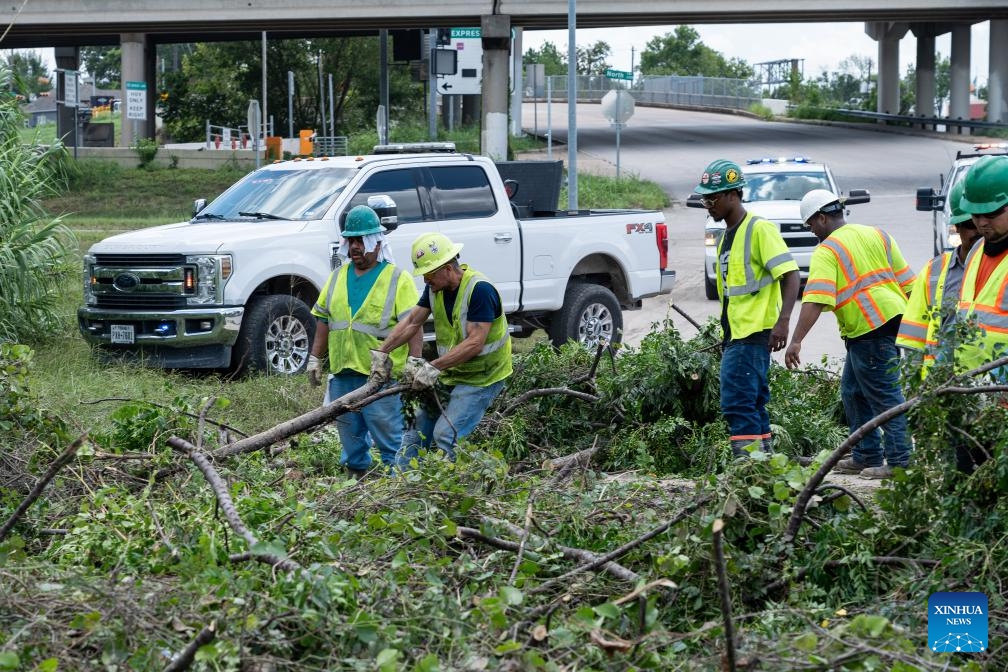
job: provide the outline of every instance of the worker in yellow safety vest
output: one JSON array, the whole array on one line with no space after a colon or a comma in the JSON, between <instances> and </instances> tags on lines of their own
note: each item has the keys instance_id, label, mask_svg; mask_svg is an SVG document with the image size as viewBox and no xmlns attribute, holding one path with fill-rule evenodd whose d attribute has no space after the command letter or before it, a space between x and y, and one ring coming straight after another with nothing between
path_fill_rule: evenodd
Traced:
<instances>
[{"instance_id":1,"label":"worker in yellow safety vest","mask_svg":"<svg viewBox=\"0 0 1008 672\"><path fill-rule=\"evenodd\" d=\"M801 343L824 310L834 311L847 351L841 381L841 395L851 432L881 413L904 402L898 375L899 353L895 341L914 276L893 239L886 233L874 227L845 223L843 204L837 194L818 188L807 193L800 203L801 218L820 241L813 254L799 319L785 354L785 363L790 369L799 366ZM888 478L895 468L908 466L911 450L905 415L901 415L884 424L884 442L877 429L864 437L852 450L852 457L839 461L835 470L868 478Z\"/></svg>"},{"instance_id":2,"label":"worker in yellow safety vest","mask_svg":"<svg viewBox=\"0 0 1008 672\"><path fill-rule=\"evenodd\" d=\"M322 382L322 355L328 351L329 371L326 400L334 400L364 385L371 369L371 351L378 348L395 326L408 316L416 303L418 292L411 276L395 265L383 233L377 213L369 206L359 205L348 211L338 254L351 262L341 265L331 273L312 310L317 319L316 330L307 370L311 384L318 385ZM383 466L389 471L394 467L403 432L402 402L399 395L389 395L337 418L336 425L342 446L341 462L352 475L362 477L372 465L371 440L377 445ZM392 369L397 373L402 371L408 354L420 355L423 339L418 333L401 347L391 350Z\"/></svg>"},{"instance_id":3,"label":"worker in yellow safety vest","mask_svg":"<svg viewBox=\"0 0 1008 672\"><path fill-rule=\"evenodd\" d=\"M744 174L736 163L721 159L708 164L694 192L701 195L701 201L711 218L725 223L727 229L718 242L716 262L716 286L722 304L721 317L723 351L720 372L720 393L721 411L729 427L731 449L736 458L747 457L752 446L767 453L773 450L770 419L766 406L770 400L769 379L770 352L782 350L788 337L789 321L797 297L800 282L798 268L783 239L776 224L747 212L743 205Z\"/></svg>"},{"instance_id":4,"label":"worker in yellow safety vest","mask_svg":"<svg viewBox=\"0 0 1008 672\"><path fill-rule=\"evenodd\" d=\"M438 357L431 362L410 356L403 374L413 390L439 392L435 387L451 393L442 411L440 400L429 394L417 410L413 426L404 433L398 461L400 469L407 469L421 449L439 448L451 461L455 459L457 443L474 430L492 402L500 393L512 371L511 340L500 294L485 276L459 262L459 254L463 248L441 233L427 233L418 237L411 246L415 275L422 275L426 285L417 305L406 320L400 322L379 348L379 352L390 352L422 330L423 323L433 314ZM382 376L382 367L379 359L375 359L371 374Z\"/></svg>"},{"instance_id":5,"label":"worker in yellow safety vest","mask_svg":"<svg viewBox=\"0 0 1008 672\"><path fill-rule=\"evenodd\" d=\"M967 256L980 236L970 214L962 210L960 203L964 191L965 179L960 179L950 190L947 197L950 210L949 224L954 225L961 243L950 251L946 251L928 261L917 275L900 326L896 341L898 347L922 354L921 378L926 377L928 369L934 362L938 352L938 336L940 327L949 323L957 310Z\"/></svg>"}]
</instances>

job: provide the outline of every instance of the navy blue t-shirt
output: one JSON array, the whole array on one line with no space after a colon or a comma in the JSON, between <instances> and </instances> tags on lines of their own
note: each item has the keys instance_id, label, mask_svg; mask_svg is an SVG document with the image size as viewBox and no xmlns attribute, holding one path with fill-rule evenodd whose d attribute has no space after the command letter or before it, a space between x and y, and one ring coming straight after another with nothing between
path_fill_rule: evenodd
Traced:
<instances>
[{"instance_id":1,"label":"navy blue t-shirt","mask_svg":"<svg viewBox=\"0 0 1008 672\"><path fill-rule=\"evenodd\" d=\"M490 323L502 315L502 306L498 291L487 281L477 281L470 297L467 316L468 322ZM449 322L453 320L454 305L459 291L445 289L441 291L443 296L445 308ZM417 305L432 311L433 307L431 302L429 286L425 286Z\"/></svg>"}]
</instances>

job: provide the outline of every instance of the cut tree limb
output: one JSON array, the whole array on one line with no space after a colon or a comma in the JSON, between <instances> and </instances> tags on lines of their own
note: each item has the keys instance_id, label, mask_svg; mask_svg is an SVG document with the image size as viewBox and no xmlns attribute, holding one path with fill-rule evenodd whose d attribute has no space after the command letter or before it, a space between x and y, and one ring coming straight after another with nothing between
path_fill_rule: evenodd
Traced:
<instances>
[{"instance_id":1,"label":"cut tree limb","mask_svg":"<svg viewBox=\"0 0 1008 672\"><path fill-rule=\"evenodd\" d=\"M87 434L83 434L76 439L59 455L39 481L35 485L23 501L0 528L0 542L6 537L17 521L25 512L41 495L45 488L55 477L74 457L86 438Z\"/></svg>"}]
</instances>

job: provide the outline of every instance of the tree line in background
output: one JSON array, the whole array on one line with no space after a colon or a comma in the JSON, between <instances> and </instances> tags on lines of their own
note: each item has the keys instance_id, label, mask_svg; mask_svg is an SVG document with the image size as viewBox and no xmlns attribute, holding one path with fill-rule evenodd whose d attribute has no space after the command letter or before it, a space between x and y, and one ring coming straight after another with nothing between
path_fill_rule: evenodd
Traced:
<instances>
[{"instance_id":1,"label":"tree line in background","mask_svg":"<svg viewBox=\"0 0 1008 672\"><path fill-rule=\"evenodd\" d=\"M274 121L274 133L286 134L288 127L320 129L332 118L334 135L345 135L374 126L379 100L378 37L350 37L344 38L271 40L267 44L267 113ZM166 137L176 141L196 141L204 139L206 123L234 127L244 124L250 99L262 100L261 45L260 41L157 45L158 103ZM728 57L704 44L693 27L681 24L672 31L650 39L642 50L634 73L644 76L682 75L753 80L755 68L742 59ZM846 107L875 110L877 70L871 57L853 55L841 62L837 70L808 78L795 71L790 81L764 93L808 107ZM392 124L424 116L427 88L405 62L389 67L390 120ZM25 101L53 89L55 80L38 53L11 51L1 62L12 74L12 89ZM99 89L121 88L121 48L116 47L83 47L80 52L81 67ZM602 76L610 68L611 48L604 40L576 49L577 74ZM525 50L523 64L543 64L546 76L567 75L567 54L548 41L539 48ZM950 61L946 56L936 59L936 109L941 110L949 94ZM915 100L915 67L911 65L901 81L901 113L910 113ZM291 120L288 114L288 71L295 73ZM332 79L332 102L329 96L330 75Z\"/></svg>"}]
</instances>

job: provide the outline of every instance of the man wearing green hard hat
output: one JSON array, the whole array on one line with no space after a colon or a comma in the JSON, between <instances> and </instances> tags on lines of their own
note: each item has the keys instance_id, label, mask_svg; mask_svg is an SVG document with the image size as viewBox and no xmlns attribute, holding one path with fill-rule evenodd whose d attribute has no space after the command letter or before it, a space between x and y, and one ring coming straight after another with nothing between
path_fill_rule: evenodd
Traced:
<instances>
[{"instance_id":1,"label":"man wearing green hard hat","mask_svg":"<svg viewBox=\"0 0 1008 672\"><path fill-rule=\"evenodd\" d=\"M720 159L708 164L693 192L701 195L701 202L713 220L725 222L726 229L717 244L716 285L721 304L721 323L723 335L723 349L720 377L721 411L729 427L731 449L736 458L747 458L751 445L765 452L772 452L772 435L767 405L770 400L768 379L771 351L783 350L789 330L789 319L798 295L800 281L798 268L783 239L776 224L746 211L742 198L746 182L740 166L731 161Z\"/></svg>"},{"instance_id":2,"label":"man wearing green hard hat","mask_svg":"<svg viewBox=\"0 0 1008 672\"><path fill-rule=\"evenodd\" d=\"M967 371L1008 355L1008 156L984 156L971 166L964 179L964 188L959 204L964 213L968 213L982 238L967 256L959 299L957 320L973 322L980 330L979 337L956 348L955 363L957 371ZM957 446L957 467L968 474L988 459L995 446L979 446L970 444ZM992 379L999 383L1008 382L1008 367L1002 366L988 372Z\"/></svg>"},{"instance_id":3,"label":"man wearing green hard hat","mask_svg":"<svg viewBox=\"0 0 1008 672\"><path fill-rule=\"evenodd\" d=\"M351 262L342 264L332 272L312 310L318 321L307 371L312 385L320 385L322 377L321 355L328 349L330 371L326 393L326 403L359 388L367 382L371 367L371 353L416 304L418 294L410 274L396 267L383 233L377 213L367 205L358 205L347 213L338 254ZM341 462L352 475L362 477L372 466L371 441L378 447L383 467L392 470L401 444L403 430L402 403L399 395L390 395L339 417L336 422L342 446ZM417 334L397 349L390 350L391 368L397 374L402 371L408 354L420 355L423 335Z\"/></svg>"},{"instance_id":4,"label":"man wearing green hard hat","mask_svg":"<svg viewBox=\"0 0 1008 672\"><path fill-rule=\"evenodd\" d=\"M950 211L949 225L955 225L961 243L953 250L944 252L927 262L915 278L900 325L895 344L901 348L922 353L921 379L926 377L928 369L935 361L938 351L938 339L941 326L948 324L956 312L968 254L979 239L980 235L969 214L960 208L965 185L965 179L960 179L950 190L947 197Z\"/></svg>"},{"instance_id":5,"label":"man wearing green hard hat","mask_svg":"<svg viewBox=\"0 0 1008 672\"><path fill-rule=\"evenodd\" d=\"M422 275L426 285L418 303L406 319L400 322L380 346L379 352L388 353L422 332L423 323L433 314L438 357L430 362L418 357L410 356L404 372L407 382L417 391L434 390L418 408L413 426L404 433L398 461L400 468L407 469L419 450L437 448L444 451L449 459L454 460L456 444L474 430L489 406L502 390L506 379L512 372L511 341L500 295L486 277L458 261L463 247L440 233L425 233L413 242L411 255L416 275ZM371 376L382 376L387 370L376 356ZM443 410L434 386L450 394Z\"/></svg>"}]
</instances>

